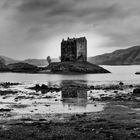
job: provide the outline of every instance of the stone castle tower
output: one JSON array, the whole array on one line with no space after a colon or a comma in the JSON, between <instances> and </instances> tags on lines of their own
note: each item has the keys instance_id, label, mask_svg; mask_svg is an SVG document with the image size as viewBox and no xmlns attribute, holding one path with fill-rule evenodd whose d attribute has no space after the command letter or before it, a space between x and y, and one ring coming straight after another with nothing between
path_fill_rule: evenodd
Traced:
<instances>
[{"instance_id":1,"label":"stone castle tower","mask_svg":"<svg viewBox=\"0 0 140 140\"><path fill-rule=\"evenodd\" d=\"M69 38L66 40L63 39L61 43L61 62L70 61L87 61L87 41L85 37L82 37L78 38Z\"/></svg>"}]
</instances>

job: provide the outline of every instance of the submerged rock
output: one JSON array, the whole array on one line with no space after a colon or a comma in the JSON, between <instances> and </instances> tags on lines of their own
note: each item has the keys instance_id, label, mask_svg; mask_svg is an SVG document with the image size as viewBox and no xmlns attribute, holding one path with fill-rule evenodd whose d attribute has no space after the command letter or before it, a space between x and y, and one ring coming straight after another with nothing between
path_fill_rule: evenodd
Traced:
<instances>
[{"instance_id":1,"label":"submerged rock","mask_svg":"<svg viewBox=\"0 0 140 140\"><path fill-rule=\"evenodd\" d=\"M4 88L9 88L11 86L19 85L21 83L16 83L4 82L5 83L0 83L0 87L1 86Z\"/></svg>"},{"instance_id":2,"label":"submerged rock","mask_svg":"<svg viewBox=\"0 0 140 140\"><path fill-rule=\"evenodd\" d=\"M125 84L122 82L120 82L119 85L122 86Z\"/></svg>"},{"instance_id":3,"label":"submerged rock","mask_svg":"<svg viewBox=\"0 0 140 140\"><path fill-rule=\"evenodd\" d=\"M140 96L140 88L135 88L133 91L133 95L136 96Z\"/></svg>"},{"instance_id":4,"label":"submerged rock","mask_svg":"<svg viewBox=\"0 0 140 140\"><path fill-rule=\"evenodd\" d=\"M17 91L9 90L0 90L0 96L5 96L10 94L13 95L19 93Z\"/></svg>"},{"instance_id":5,"label":"submerged rock","mask_svg":"<svg viewBox=\"0 0 140 140\"><path fill-rule=\"evenodd\" d=\"M140 73L140 72L137 72L134 74L139 75Z\"/></svg>"},{"instance_id":6,"label":"submerged rock","mask_svg":"<svg viewBox=\"0 0 140 140\"><path fill-rule=\"evenodd\" d=\"M6 109L2 108L1 107L0 112L9 112L13 109L7 109L9 108Z\"/></svg>"},{"instance_id":7,"label":"submerged rock","mask_svg":"<svg viewBox=\"0 0 140 140\"><path fill-rule=\"evenodd\" d=\"M47 85L43 84L41 86L38 84L37 84L33 87L28 88L32 90L41 91L43 93L51 91L52 92L56 91L57 92L61 91L60 90L60 88L52 87L48 87Z\"/></svg>"}]
</instances>

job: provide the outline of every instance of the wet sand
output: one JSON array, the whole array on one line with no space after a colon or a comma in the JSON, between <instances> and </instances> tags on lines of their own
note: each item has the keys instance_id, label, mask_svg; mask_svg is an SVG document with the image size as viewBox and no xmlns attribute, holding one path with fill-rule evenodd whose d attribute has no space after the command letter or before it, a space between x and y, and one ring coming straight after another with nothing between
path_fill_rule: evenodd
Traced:
<instances>
[{"instance_id":1,"label":"wet sand","mask_svg":"<svg viewBox=\"0 0 140 140\"><path fill-rule=\"evenodd\" d=\"M71 81L64 81L60 84L53 83L44 88L35 89L36 85L32 84L28 85L21 83L12 84L10 83L1 83L0 86L0 137L1 140L45 140L54 139L71 140L75 139L82 140L88 139L103 140L139 140L140 138L140 97L138 93L133 93L134 89L139 89L140 85L134 85L126 84L121 82L117 82L112 84L96 85L89 83L85 81L75 81L74 83ZM57 88L57 91L54 90Z\"/></svg>"}]
</instances>

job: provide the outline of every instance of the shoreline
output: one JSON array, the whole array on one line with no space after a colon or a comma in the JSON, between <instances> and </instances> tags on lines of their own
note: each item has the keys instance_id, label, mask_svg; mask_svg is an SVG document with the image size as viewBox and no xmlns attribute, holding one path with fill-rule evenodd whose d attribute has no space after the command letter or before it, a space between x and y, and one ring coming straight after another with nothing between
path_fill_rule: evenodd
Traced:
<instances>
[{"instance_id":1,"label":"shoreline","mask_svg":"<svg viewBox=\"0 0 140 140\"><path fill-rule=\"evenodd\" d=\"M128 139L133 140L133 139L138 140L140 137L140 116L139 103L140 99L138 94L134 95L134 89L140 88L140 84L132 85L126 84L121 82L114 84L106 84L92 85L94 84L85 85L86 82L76 81L74 83L71 81L64 81L61 85L56 85L55 81L53 85L40 85L39 89L35 89L38 91L30 90L28 89L29 85L23 85L23 83L11 83L9 82L0 84L1 103L0 114L1 121L0 122L0 137L4 140L10 140L21 139L25 140L30 139L40 140L49 139L64 139L69 140L73 139L82 140L86 139L88 137L89 140L95 139L96 140L102 140L106 139L113 140L113 139L122 140ZM71 110L73 105L75 106L77 102L79 107L85 108L85 103L79 104L79 100L76 100L76 102L67 102L70 100L65 100L60 97L61 92L57 91L56 87L59 87L61 91L65 91L65 95L68 91L72 91L72 89L80 91L80 94L84 94L83 98L85 98L85 92L87 89L87 98L88 104L93 104L93 107L97 108L99 106L98 102L104 104L103 109L98 111L92 112L88 112L62 113L47 113L41 114L39 110L41 104L41 108L44 106L46 110L55 104L60 104L71 105ZM11 113L15 110L29 110L29 113L22 114L22 112ZM10 99L13 103L8 105L6 101ZM34 107L30 109L29 106L33 104ZM3 103L8 107L4 108ZM72 99L77 97L73 96ZM26 104L25 101L29 101Z\"/></svg>"}]
</instances>

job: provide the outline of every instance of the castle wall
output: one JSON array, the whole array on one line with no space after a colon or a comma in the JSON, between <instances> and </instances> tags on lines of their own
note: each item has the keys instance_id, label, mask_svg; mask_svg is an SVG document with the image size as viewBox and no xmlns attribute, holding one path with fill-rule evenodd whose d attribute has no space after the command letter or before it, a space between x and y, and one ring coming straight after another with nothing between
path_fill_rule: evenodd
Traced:
<instances>
[{"instance_id":1,"label":"castle wall","mask_svg":"<svg viewBox=\"0 0 140 140\"><path fill-rule=\"evenodd\" d=\"M74 41L68 41L70 42L66 41L63 41L61 44L61 60L62 62L67 61L76 61L76 42Z\"/></svg>"},{"instance_id":2,"label":"castle wall","mask_svg":"<svg viewBox=\"0 0 140 140\"><path fill-rule=\"evenodd\" d=\"M81 39L77 39L77 44L76 42L77 50L77 61L87 61L87 40L84 38L79 38Z\"/></svg>"},{"instance_id":3,"label":"castle wall","mask_svg":"<svg viewBox=\"0 0 140 140\"><path fill-rule=\"evenodd\" d=\"M62 62L67 61L87 61L87 41L85 37L80 37L82 38L76 38L75 40L75 38L66 40L67 41L63 40L61 43L61 60Z\"/></svg>"}]
</instances>

